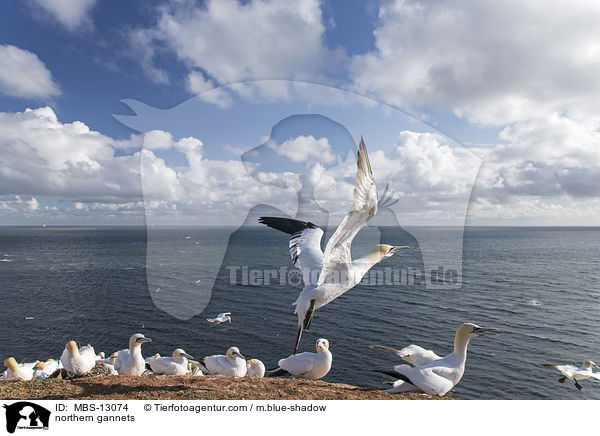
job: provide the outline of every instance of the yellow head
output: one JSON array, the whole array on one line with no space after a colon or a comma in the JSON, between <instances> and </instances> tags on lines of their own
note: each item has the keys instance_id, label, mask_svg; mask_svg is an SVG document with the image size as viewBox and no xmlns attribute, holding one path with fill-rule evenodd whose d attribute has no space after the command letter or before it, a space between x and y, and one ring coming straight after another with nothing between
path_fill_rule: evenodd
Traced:
<instances>
[{"instance_id":1,"label":"yellow head","mask_svg":"<svg viewBox=\"0 0 600 436\"><path fill-rule=\"evenodd\" d=\"M69 353L73 356L75 356L79 355L79 349L76 342L72 340L65 345L65 347Z\"/></svg>"},{"instance_id":2,"label":"yellow head","mask_svg":"<svg viewBox=\"0 0 600 436\"><path fill-rule=\"evenodd\" d=\"M329 349L329 342L327 339L321 338L317 340L316 344L316 348L317 352L321 352L325 351Z\"/></svg>"},{"instance_id":3,"label":"yellow head","mask_svg":"<svg viewBox=\"0 0 600 436\"><path fill-rule=\"evenodd\" d=\"M384 259L388 258L392 256L397 252L409 249L411 247L405 246L393 246L386 244L376 244L367 256L369 258L374 261L378 262Z\"/></svg>"},{"instance_id":4,"label":"yellow head","mask_svg":"<svg viewBox=\"0 0 600 436\"><path fill-rule=\"evenodd\" d=\"M177 359L180 357L184 357L189 359L193 359L193 357L188 354L182 349L179 348L173 351L172 357L173 359Z\"/></svg>"},{"instance_id":5,"label":"yellow head","mask_svg":"<svg viewBox=\"0 0 600 436\"><path fill-rule=\"evenodd\" d=\"M17 362L14 358L15 357L8 357L4 362L5 367L9 369L9 370L13 372L17 372L19 368L19 366Z\"/></svg>"},{"instance_id":6,"label":"yellow head","mask_svg":"<svg viewBox=\"0 0 600 436\"><path fill-rule=\"evenodd\" d=\"M34 369L40 370L44 370L46 366L46 363L44 362L38 362L34 367Z\"/></svg>"},{"instance_id":7,"label":"yellow head","mask_svg":"<svg viewBox=\"0 0 600 436\"><path fill-rule=\"evenodd\" d=\"M245 359L243 355L242 355L237 347L230 347L227 351L226 355L229 360L237 358Z\"/></svg>"}]
</instances>

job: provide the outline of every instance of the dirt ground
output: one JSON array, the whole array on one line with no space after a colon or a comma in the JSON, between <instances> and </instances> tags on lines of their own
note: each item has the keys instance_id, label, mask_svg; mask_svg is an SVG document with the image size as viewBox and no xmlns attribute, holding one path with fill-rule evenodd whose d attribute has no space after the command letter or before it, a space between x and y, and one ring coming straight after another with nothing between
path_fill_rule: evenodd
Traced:
<instances>
[{"instance_id":1,"label":"dirt ground","mask_svg":"<svg viewBox=\"0 0 600 436\"><path fill-rule=\"evenodd\" d=\"M450 399L448 395L441 397L432 397L414 393L398 394L389 394L373 389L361 388L351 385L309 380L274 378L236 378L220 376L193 377L187 376L158 376L150 375L141 377L121 376L105 376L85 377L72 380L53 379L24 381L0 381L0 399L37 399L54 400L71 399L75 400L120 399L201 400L333 400L337 399L398 400Z\"/></svg>"}]
</instances>

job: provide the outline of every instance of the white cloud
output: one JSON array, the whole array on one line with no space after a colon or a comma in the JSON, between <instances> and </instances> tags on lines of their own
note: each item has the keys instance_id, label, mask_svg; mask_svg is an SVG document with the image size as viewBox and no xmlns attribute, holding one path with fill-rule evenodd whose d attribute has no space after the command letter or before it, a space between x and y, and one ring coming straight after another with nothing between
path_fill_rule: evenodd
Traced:
<instances>
[{"instance_id":1,"label":"white cloud","mask_svg":"<svg viewBox=\"0 0 600 436\"><path fill-rule=\"evenodd\" d=\"M299 136L285 141L279 146L273 141L266 143L271 147L280 155L286 157L294 162L321 162L326 164L335 162L336 158L326 137L315 139L312 135L306 136Z\"/></svg>"},{"instance_id":2,"label":"white cloud","mask_svg":"<svg viewBox=\"0 0 600 436\"><path fill-rule=\"evenodd\" d=\"M38 7L51 14L54 19L71 31L78 29L91 22L90 13L97 0L30 0L34 6Z\"/></svg>"},{"instance_id":3,"label":"white cloud","mask_svg":"<svg viewBox=\"0 0 600 436\"><path fill-rule=\"evenodd\" d=\"M232 99L231 95L221 88L216 88L214 82L204 76L206 75L199 71L193 71L187 75L187 88L190 93L198 95L203 100L213 103L222 108L226 108L232 104Z\"/></svg>"},{"instance_id":4,"label":"white cloud","mask_svg":"<svg viewBox=\"0 0 600 436\"><path fill-rule=\"evenodd\" d=\"M157 76L157 69L152 63L152 56L158 50L167 49L192 68L199 68L220 83L229 83L252 79L296 79L321 77L323 71L337 66L343 54L327 50L323 44L324 28L319 0L282 1L258 0L242 3L235 0L210 0L201 8L193 2L185 0L170 3L160 9L160 14L154 27L136 30L130 35L136 46L144 45L142 65L153 76ZM201 78L195 73L188 78L188 87L197 93L197 87L205 87L206 77Z\"/></svg>"},{"instance_id":5,"label":"white cloud","mask_svg":"<svg viewBox=\"0 0 600 436\"><path fill-rule=\"evenodd\" d=\"M489 125L500 125L542 116L555 111L597 113L597 103L600 97L600 16L600 3L592 1L502 2L465 2L460 0L419 2L411 0L396 0L382 6L379 15L380 23L375 30L376 50L353 58L351 74L357 88L375 95L401 107L438 108L451 110L473 122Z\"/></svg>"},{"instance_id":6,"label":"white cloud","mask_svg":"<svg viewBox=\"0 0 600 436\"><path fill-rule=\"evenodd\" d=\"M54 81L50 72L42 61L33 53L11 45L0 45L0 93L11 96L23 98L38 98L45 99L62 94Z\"/></svg>"}]
</instances>

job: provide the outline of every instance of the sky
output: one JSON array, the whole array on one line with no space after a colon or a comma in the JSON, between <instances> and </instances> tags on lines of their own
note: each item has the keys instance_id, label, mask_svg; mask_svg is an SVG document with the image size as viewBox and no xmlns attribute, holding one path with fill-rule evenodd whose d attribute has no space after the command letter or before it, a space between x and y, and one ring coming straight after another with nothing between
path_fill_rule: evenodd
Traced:
<instances>
[{"instance_id":1,"label":"sky","mask_svg":"<svg viewBox=\"0 0 600 436\"><path fill-rule=\"evenodd\" d=\"M402 225L600 225L600 3L593 1L553 1L376 0L364 1L302 0L194 1L186 0L6 0L0 3L0 225L138 225L239 224L256 204L269 204L294 217L307 194L316 207L342 213L351 207L355 146L364 136L379 191L388 185L397 200L393 210Z\"/></svg>"}]
</instances>

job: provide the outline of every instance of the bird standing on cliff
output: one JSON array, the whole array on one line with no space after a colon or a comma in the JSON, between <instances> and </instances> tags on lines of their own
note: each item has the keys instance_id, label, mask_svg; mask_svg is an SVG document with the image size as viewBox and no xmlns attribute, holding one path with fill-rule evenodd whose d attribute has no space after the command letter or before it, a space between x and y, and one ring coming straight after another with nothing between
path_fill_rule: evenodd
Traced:
<instances>
[{"instance_id":1,"label":"bird standing on cliff","mask_svg":"<svg viewBox=\"0 0 600 436\"><path fill-rule=\"evenodd\" d=\"M289 249L293 264L301 270L305 286L294 303L298 321L297 333L294 354L297 352L303 330L309 331L315 310L325 305L354 287L374 265L398 252L410 248L406 246L394 246L378 243L365 257L352 261L351 244L357 234L377 212L378 196L365 145L361 137L358 153L356 180L354 190L354 210L348 212L342 222L328 242L324 254L320 245L324 231L311 222L306 222L293 219L273 217L260 217L259 222L273 228L292 235L289 241Z\"/></svg>"},{"instance_id":2,"label":"bird standing on cliff","mask_svg":"<svg viewBox=\"0 0 600 436\"><path fill-rule=\"evenodd\" d=\"M464 323L457 330L454 341L454 351L443 358L435 359L426 362L427 358L421 354L419 362L423 362L420 366L412 367L406 364L396 365L393 371L377 371L399 379L386 392L392 393L405 392L423 392L430 395L437 395L442 396L452 389L461 379L464 373L467 354L467 348L470 340L477 336L498 334L500 330L493 328L483 328L471 323Z\"/></svg>"},{"instance_id":3,"label":"bird standing on cliff","mask_svg":"<svg viewBox=\"0 0 600 436\"><path fill-rule=\"evenodd\" d=\"M151 338L146 338L143 334L138 333L131 336L129 340L129 349L124 349L119 351L116 359L114 365L115 370L121 375L141 376L146 369L145 364L146 363L142 355L141 349L142 343L152 342Z\"/></svg>"}]
</instances>

